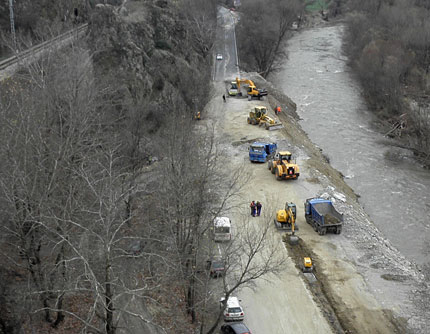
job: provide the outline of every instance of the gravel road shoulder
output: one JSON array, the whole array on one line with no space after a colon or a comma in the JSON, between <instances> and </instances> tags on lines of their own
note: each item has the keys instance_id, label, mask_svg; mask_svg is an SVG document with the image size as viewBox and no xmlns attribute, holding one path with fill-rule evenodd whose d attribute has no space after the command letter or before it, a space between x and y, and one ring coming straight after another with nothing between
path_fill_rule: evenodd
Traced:
<instances>
[{"instance_id":1,"label":"gravel road shoulder","mask_svg":"<svg viewBox=\"0 0 430 334\"><path fill-rule=\"evenodd\" d=\"M287 200L297 203L299 231L302 247L289 253L292 260L296 262L301 260L303 252L310 253L316 263L319 288L315 289L307 283L307 289L313 293L316 305L320 305L318 314L323 313L333 332L340 333L426 333L429 328L429 321L414 300L414 292L421 287L427 288L421 274L415 264L409 262L381 235L357 201L357 196L343 180L343 176L331 167L321 151L308 138L298 125L295 113L282 113L280 119L286 128L278 131L267 131L257 126L248 125L245 118L253 105L266 105L271 111L277 103L291 103L292 101L278 92L265 101L250 101L238 98L228 98L224 105L221 97L225 90L224 82L216 82L214 89L214 98L208 105L202 124L214 123L224 156L231 169L243 166L253 175L244 193L243 204L258 199L277 209L281 208ZM267 169L267 164L251 164L247 157L248 145L255 140L268 140L277 142L279 148L287 149L293 152L301 169L300 179L296 181L276 181L274 177ZM344 213L345 219L344 227L341 235L331 235L319 236L304 222L303 205L304 199L320 195L333 200L338 210ZM254 75L248 74L260 86L264 85L269 91L277 89ZM306 282L300 273L295 279ZM324 304L324 299L330 303L330 311ZM318 293L323 294L325 299L318 298ZM295 302L299 308L300 299Z\"/></svg>"}]
</instances>

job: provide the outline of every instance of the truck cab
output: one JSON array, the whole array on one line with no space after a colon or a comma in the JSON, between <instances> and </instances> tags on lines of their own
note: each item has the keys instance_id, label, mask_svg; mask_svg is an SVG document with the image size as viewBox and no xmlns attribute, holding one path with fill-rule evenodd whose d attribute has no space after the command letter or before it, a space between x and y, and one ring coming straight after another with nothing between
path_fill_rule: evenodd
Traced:
<instances>
[{"instance_id":1,"label":"truck cab","mask_svg":"<svg viewBox=\"0 0 430 334\"><path fill-rule=\"evenodd\" d=\"M292 158L292 153L288 151L281 151L275 156L275 160L281 161L279 162L286 161L288 163L290 163Z\"/></svg>"},{"instance_id":2,"label":"truck cab","mask_svg":"<svg viewBox=\"0 0 430 334\"><path fill-rule=\"evenodd\" d=\"M277 147L277 143L270 143L254 142L249 148L249 158L251 162L265 162L270 158L271 158L276 151Z\"/></svg>"}]
</instances>

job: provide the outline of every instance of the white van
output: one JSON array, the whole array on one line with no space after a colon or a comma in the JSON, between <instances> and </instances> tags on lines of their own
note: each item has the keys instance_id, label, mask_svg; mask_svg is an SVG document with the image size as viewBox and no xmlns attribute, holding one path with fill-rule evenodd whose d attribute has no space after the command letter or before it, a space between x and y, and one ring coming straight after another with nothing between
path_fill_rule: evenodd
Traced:
<instances>
[{"instance_id":1,"label":"white van","mask_svg":"<svg viewBox=\"0 0 430 334\"><path fill-rule=\"evenodd\" d=\"M231 295L228 299L223 313L224 317L224 321L242 321L244 318L244 312L239 302L240 300L236 297L232 297ZM223 302L225 298L221 298L220 303L221 307L223 307Z\"/></svg>"},{"instance_id":2,"label":"white van","mask_svg":"<svg viewBox=\"0 0 430 334\"><path fill-rule=\"evenodd\" d=\"M214 241L218 241L222 242L225 241L229 241L232 239L231 226L231 222L229 218L227 217L216 217L214 220L213 232L214 236Z\"/></svg>"}]
</instances>

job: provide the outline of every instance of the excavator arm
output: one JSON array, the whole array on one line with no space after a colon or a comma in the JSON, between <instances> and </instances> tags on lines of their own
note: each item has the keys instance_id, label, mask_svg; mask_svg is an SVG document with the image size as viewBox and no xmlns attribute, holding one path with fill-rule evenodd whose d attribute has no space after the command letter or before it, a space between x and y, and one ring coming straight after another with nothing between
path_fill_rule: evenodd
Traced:
<instances>
[{"instance_id":1,"label":"excavator arm","mask_svg":"<svg viewBox=\"0 0 430 334\"><path fill-rule=\"evenodd\" d=\"M254 82L248 79L241 79L237 77L236 78L236 82L238 89L239 93L240 92L240 88L241 84L245 84L249 86L252 90L256 89Z\"/></svg>"},{"instance_id":2,"label":"excavator arm","mask_svg":"<svg viewBox=\"0 0 430 334\"><path fill-rule=\"evenodd\" d=\"M290 208L292 207L288 208L288 218L290 225L291 223L291 227L292 235L296 234L295 233L295 219L292 209Z\"/></svg>"}]
</instances>

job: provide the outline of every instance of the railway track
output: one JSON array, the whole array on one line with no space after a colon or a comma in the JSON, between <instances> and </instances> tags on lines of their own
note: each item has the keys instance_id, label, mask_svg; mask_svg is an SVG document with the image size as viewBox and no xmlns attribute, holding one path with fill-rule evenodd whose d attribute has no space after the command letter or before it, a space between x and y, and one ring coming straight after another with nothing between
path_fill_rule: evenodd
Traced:
<instances>
[{"instance_id":1,"label":"railway track","mask_svg":"<svg viewBox=\"0 0 430 334\"><path fill-rule=\"evenodd\" d=\"M18 53L15 55L4 60L0 61L0 71L5 70L12 66L17 64L30 57L35 55L39 52L48 49L58 42L64 41L72 37L78 38L87 30L88 24L86 23L74 29L59 35L47 41L41 43L28 49Z\"/></svg>"}]
</instances>

